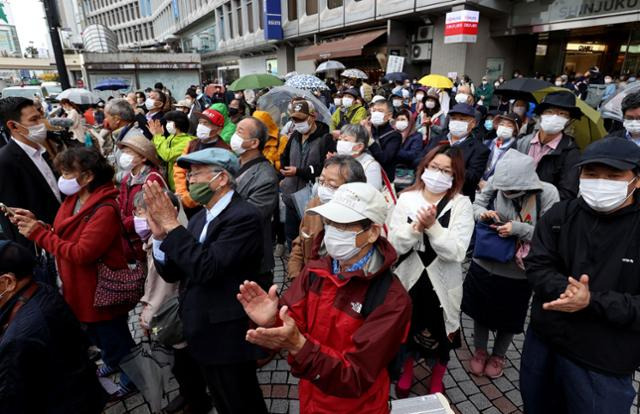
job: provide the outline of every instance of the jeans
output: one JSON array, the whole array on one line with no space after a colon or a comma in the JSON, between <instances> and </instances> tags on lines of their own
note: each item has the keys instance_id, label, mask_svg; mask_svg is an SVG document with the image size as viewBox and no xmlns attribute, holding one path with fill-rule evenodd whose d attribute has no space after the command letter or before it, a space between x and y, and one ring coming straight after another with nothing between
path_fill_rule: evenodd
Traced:
<instances>
[{"instance_id":1,"label":"jeans","mask_svg":"<svg viewBox=\"0 0 640 414\"><path fill-rule=\"evenodd\" d=\"M128 324L128 315L125 315L109 320L97 322L87 323L87 332L93 344L101 349L101 356L103 361L107 366L116 367L125 356L130 353L135 344L131 335ZM120 378L121 385L130 386L130 380L123 372Z\"/></svg>"},{"instance_id":2,"label":"jeans","mask_svg":"<svg viewBox=\"0 0 640 414\"><path fill-rule=\"evenodd\" d=\"M521 364L520 377L520 386L525 412L531 414L565 413L574 414L610 414L629 413L636 393L632 385L632 375L617 376L599 373L583 367L556 353L546 344L529 328L526 334Z\"/></svg>"}]
</instances>

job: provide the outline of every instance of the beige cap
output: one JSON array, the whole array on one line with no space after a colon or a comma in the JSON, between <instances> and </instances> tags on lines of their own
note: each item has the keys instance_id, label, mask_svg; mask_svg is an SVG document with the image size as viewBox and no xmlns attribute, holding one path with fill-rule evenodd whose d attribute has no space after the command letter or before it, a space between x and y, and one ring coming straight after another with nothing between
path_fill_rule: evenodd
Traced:
<instances>
[{"instance_id":1,"label":"beige cap","mask_svg":"<svg viewBox=\"0 0 640 414\"><path fill-rule=\"evenodd\" d=\"M344 224L357 222L366 219L378 224L384 224L387 216L388 210L387 204L383 195L371 185L367 183L355 182L345 184L339 187L330 201L320 206L307 210L310 213L314 213L336 223Z\"/></svg>"},{"instance_id":2,"label":"beige cap","mask_svg":"<svg viewBox=\"0 0 640 414\"><path fill-rule=\"evenodd\" d=\"M139 136L129 136L125 137L122 141L117 144L120 149L127 147L133 150L158 167L161 163L158 158L156 149L154 145L150 140L140 134Z\"/></svg>"}]
</instances>

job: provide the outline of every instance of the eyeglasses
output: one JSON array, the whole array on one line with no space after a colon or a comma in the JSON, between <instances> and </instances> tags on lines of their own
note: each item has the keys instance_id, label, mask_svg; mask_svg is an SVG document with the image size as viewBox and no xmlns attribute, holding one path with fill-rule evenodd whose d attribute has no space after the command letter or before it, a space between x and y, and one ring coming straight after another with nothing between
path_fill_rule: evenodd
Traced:
<instances>
[{"instance_id":1,"label":"eyeglasses","mask_svg":"<svg viewBox=\"0 0 640 414\"><path fill-rule=\"evenodd\" d=\"M214 174L219 173L222 171L214 170L199 170L201 171L193 172L189 171L186 176L188 180L192 178L197 177L203 174L207 173Z\"/></svg>"},{"instance_id":2,"label":"eyeglasses","mask_svg":"<svg viewBox=\"0 0 640 414\"><path fill-rule=\"evenodd\" d=\"M453 172L449 169L444 169L434 164L429 164L431 165L428 165L427 169L433 171L437 171L445 174L451 176L453 175Z\"/></svg>"},{"instance_id":3,"label":"eyeglasses","mask_svg":"<svg viewBox=\"0 0 640 414\"><path fill-rule=\"evenodd\" d=\"M318 182L319 185L324 186L328 188L333 190L337 190L338 188L338 186L334 186L329 183L325 180L323 179L319 179Z\"/></svg>"}]
</instances>

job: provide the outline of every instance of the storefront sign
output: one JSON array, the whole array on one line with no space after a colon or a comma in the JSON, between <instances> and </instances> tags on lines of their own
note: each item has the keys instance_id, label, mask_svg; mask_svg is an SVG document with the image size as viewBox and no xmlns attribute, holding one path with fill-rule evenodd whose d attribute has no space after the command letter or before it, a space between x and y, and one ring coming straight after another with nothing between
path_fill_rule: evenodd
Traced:
<instances>
[{"instance_id":1,"label":"storefront sign","mask_svg":"<svg viewBox=\"0 0 640 414\"><path fill-rule=\"evenodd\" d=\"M388 60L386 70L386 74L397 72L402 72L403 70L404 62L405 58L403 56L391 55L388 58Z\"/></svg>"},{"instance_id":2,"label":"storefront sign","mask_svg":"<svg viewBox=\"0 0 640 414\"><path fill-rule=\"evenodd\" d=\"M282 40L283 38L281 4L280 0L264 0L264 23L265 31L264 29L265 40Z\"/></svg>"},{"instance_id":3,"label":"storefront sign","mask_svg":"<svg viewBox=\"0 0 640 414\"><path fill-rule=\"evenodd\" d=\"M520 26L530 26L549 23L564 22L569 19L577 19L607 15L629 15L627 21L637 21L637 17L634 18L634 14L640 10L640 0L564 0L542 1L530 1L520 0L514 5L511 17L511 25L515 27Z\"/></svg>"},{"instance_id":4,"label":"storefront sign","mask_svg":"<svg viewBox=\"0 0 640 414\"><path fill-rule=\"evenodd\" d=\"M444 44L455 43L475 43L477 38L479 18L479 11L461 10L460 11L450 12L446 14L444 37Z\"/></svg>"}]
</instances>

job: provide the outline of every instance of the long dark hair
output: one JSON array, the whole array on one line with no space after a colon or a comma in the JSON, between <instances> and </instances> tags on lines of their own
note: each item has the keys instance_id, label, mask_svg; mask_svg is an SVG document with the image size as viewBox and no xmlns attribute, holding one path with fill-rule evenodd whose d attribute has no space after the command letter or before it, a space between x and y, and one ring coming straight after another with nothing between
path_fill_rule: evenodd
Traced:
<instances>
[{"instance_id":1,"label":"long dark hair","mask_svg":"<svg viewBox=\"0 0 640 414\"><path fill-rule=\"evenodd\" d=\"M418 165L415 175L416 179L414 184L403 191L423 191L425 186L425 185L421 178L422 174L429 164L437 155L442 154L448 156L451 160L451 167L453 174L453 185L447 192L445 196L448 199L452 199L456 194L460 193L463 187L465 178L465 172L464 159L461 151L458 147L453 147L446 141L437 146L428 153L425 156Z\"/></svg>"}]
</instances>

